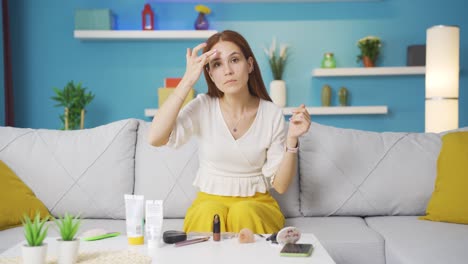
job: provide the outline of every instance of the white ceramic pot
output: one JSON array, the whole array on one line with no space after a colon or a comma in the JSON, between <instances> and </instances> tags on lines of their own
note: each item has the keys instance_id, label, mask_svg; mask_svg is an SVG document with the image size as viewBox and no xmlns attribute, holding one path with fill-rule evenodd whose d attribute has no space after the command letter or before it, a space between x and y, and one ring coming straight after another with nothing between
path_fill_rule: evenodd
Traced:
<instances>
[{"instance_id":1,"label":"white ceramic pot","mask_svg":"<svg viewBox=\"0 0 468 264\"><path fill-rule=\"evenodd\" d=\"M80 241L81 240L77 239L70 241L66 241L59 239L58 238L57 262L59 264L67 264L76 263L77 261L79 250Z\"/></svg>"},{"instance_id":2,"label":"white ceramic pot","mask_svg":"<svg viewBox=\"0 0 468 264\"><path fill-rule=\"evenodd\" d=\"M286 85L285 81L281 80L275 80L270 83L270 96L273 102L277 105L281 107L285 107L286 105Z\"/></svg>"},{"instance_id":3,"label":"white ceramic pot","mask_svg":"<svg viewBox=\"0 0 468 264\"><path fill-rule=\"evenodd\" d=\"M22 255L23 263L28 264L44 264L46 263L47 251L47 245L48 244L44 243L40 246L39 246L31 247L33 246L23 245L22 248Z\"/></svg>"}]
</instances>

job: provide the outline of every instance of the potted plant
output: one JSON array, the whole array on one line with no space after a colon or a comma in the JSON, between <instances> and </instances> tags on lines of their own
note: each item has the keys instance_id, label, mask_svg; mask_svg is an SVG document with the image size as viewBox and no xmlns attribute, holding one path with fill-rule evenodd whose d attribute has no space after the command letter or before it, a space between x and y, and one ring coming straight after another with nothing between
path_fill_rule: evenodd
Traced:
<instances>
[{"instance_id":1,"label":"potted plant","mask_svg":"<svg viewBox=\"0 0 468 264\"><path fill-rule=\"evenodd\" d=\"M74 217L66 212L63 217L59 217L58 219L54 218L54 221L59 229L60 237L57 241L58 241L58 264L72 263L76 263L78 255L79 247L79 243L80 239L75 238L81 223L81 220L79 216Z\"/></svg>"},{"instance_id":2,"label":"potted plant","mask_svg":"<svg viewBox=\"0 0 468 264\"><path fill-rule=\"evenodd\" d=\"M46 263L47 251L47 244L43 242L47 235L48 230L48 226L45 225L49 218L48 215L41 220L40 212L37 212L33 220L27 215L23 216L22 222L24 229L24 233L26 240L27 244L23 245L22 250L23 263L39 264Z\"/></svg>"},{"instance_id":3,"label":"potted plant","mask_svg":"<svg viewBox=\"0 0 468 264\"><path fill-rule=\"evenodd\" d=\"M288 58L288 45L280 45L279 54L276 44L276 39L273 37L273 41L269 49L264 49L265 53L266 53L273 77L274 80L270 83L270 95L273 102L281 107L286 106L286 86L285 82L282 78Z\"/></svg>"},{"instance_id":4,"label":"potted plant","mask_svg":"<svg viewBox=\"0 0 468 264\"><path fill-rule=\"evenodd\" d=\"M64 107L64 114L60 116L61 122L62 120L64 130L84 128L85 110L86 106L94 99L95 95L90 92L86 93L86 88L82 87L81 82L75 85L73 81L69 81L63 89L53 88L56 95L50 98L58 102L55 106L60 107Z\"/></svg>"},{"instance_id":5,"label":"potted plant","mask_svg":"<svg viewBox=\"0 0 468 264\"><path fill-rule=\"evenodd\" d=\"M362 60L365 67L374 67L377 59L380 53L381 46L381 42L380 38L373 36L368 36L359 40L357 44L361 52L357 57L357 62L360 62Z\"/></svg>"}]
</instances>

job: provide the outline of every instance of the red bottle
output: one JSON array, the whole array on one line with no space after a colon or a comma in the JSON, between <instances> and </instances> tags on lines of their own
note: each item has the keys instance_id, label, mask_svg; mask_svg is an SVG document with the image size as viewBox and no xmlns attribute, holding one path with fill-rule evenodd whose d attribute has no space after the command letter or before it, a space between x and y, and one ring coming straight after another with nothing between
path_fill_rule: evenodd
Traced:
<instances>
[{"instance_id":1,"label":"red bottle","mask_svg":"<svg viewBox=\"0 0 468 264\"><path fill-rule=\"evenodd\" d=\"M144 8L142 12L142 29L145 30L154 30L154 13L151 8L150 4L145 4Z\"/></svg>"}]
</instances>

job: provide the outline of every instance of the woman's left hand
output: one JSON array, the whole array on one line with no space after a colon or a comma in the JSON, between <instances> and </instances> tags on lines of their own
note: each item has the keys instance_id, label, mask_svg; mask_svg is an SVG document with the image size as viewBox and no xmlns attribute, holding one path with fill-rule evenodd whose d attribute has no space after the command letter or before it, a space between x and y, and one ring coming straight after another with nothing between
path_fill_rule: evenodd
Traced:
<instances>
[{"instance_id":1,"label":"woman's left hand","mask_svg":"<svg viewBox=\"0 0 468 264\"><path fill-rule=\"evenodd\" d=\"M287 138L297 138L304 134L309 130L311 122L310 114L308 112L304 104L301 104L300 106L292 111L292 115L290 119L288 120L290 121L289 126Z\"/></svg>"}]
</instances>

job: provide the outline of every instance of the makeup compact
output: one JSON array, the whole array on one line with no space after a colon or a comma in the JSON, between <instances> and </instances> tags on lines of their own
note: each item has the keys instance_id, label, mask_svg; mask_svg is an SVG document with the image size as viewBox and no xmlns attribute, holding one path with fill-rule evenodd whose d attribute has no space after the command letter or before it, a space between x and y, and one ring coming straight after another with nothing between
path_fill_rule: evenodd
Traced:
<instances>
[{"instance_id":1,"label":"makeup compact","mask_svg":"<svg viewBox=\"0 0 468 264\"><path fill-rule=\"evenodd\" d=\"M284 245L287 244L294 244L300 239L301 235L301 233L298 228L291 226L289 227L285 227L278 232L276 237L276 241L280 244Z\"/></svg>"},{"instance_id":2,"label":"makeup compact","mask_svg":"<svg viewBox=\"0 0 468 264\"><path fill-rule=\"evenodd\" d=\"M185 241L187 238L187 234L184 232L182 231L170 230L169 231L165 231L163 234L163 241L168 244L173 244L178 242Z\"/></svg>"},{"instance_id":3,"label":"makeup compact","mask_svg":"<svg viewBox=\"0 0 468 264\"><path fill-rule=\"evenodd\" d=\"M277 233L274 233L265 240L270 241L275 244L279 244L283 245L288 244L294 244L300 239L301 235L301 233L299 229L295 227L291 226L290 227L286 227L282 229Z\"/></svg>"}]
</instances>

